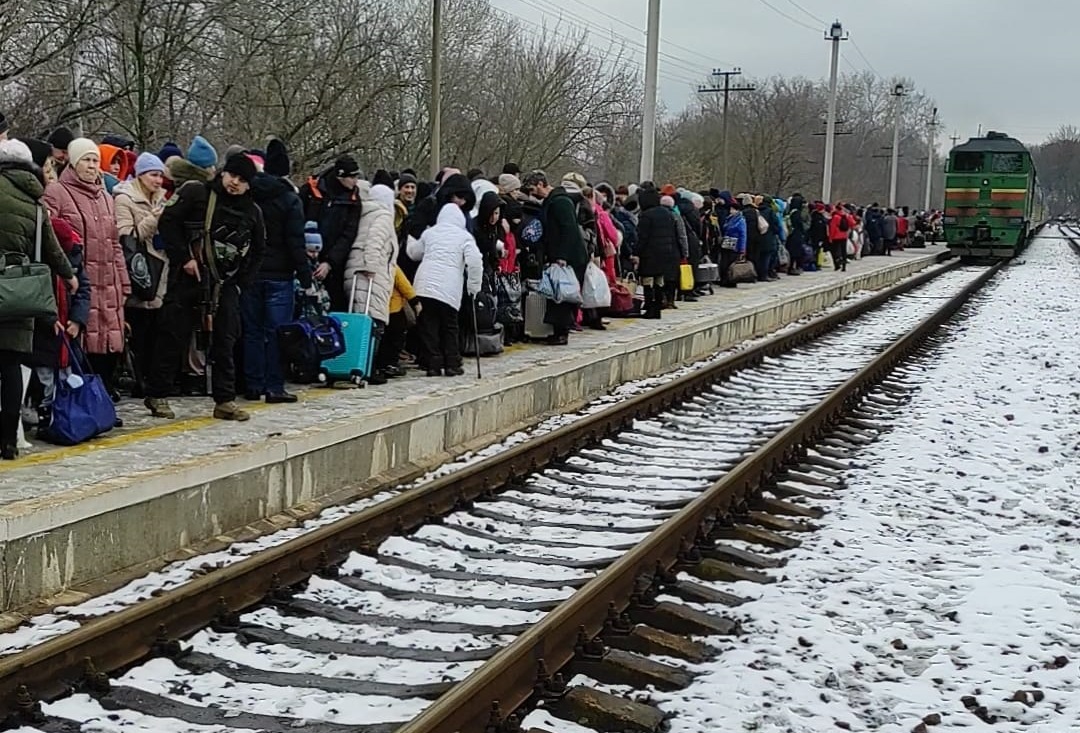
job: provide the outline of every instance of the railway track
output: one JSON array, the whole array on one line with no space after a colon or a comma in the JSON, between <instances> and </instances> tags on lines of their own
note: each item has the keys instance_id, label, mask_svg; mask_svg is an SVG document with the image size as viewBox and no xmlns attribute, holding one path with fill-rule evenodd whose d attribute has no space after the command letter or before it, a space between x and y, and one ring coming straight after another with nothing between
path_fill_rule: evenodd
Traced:
<instances>
[{"instance_id":1,"label":"railway track","mask_svg":"<svg viewBox=\"0 0 1080 733\"><path fill-rule=\"evenodd\" d=\"M512 713L524 704L596 714L595 727L619 704L602 690L685 685L687 674L660 657L699 658L710 650L685 636L722 637L739 629L716 610L741 601L717 583L733 580L767 581L763 571L782 562L767 551L792 547L820 513L814 489L837 480L835 429L851 444L874 439L873 414L892 407L889 397L877 397L852 419L851 408L998 271L953 265L909 279L895 288L468 467L410 489L359 513L0 660L0 697L8 724L32 731L82 731L95 720L142 730L436 732L517 730L521 720ZM664 716L647 704L624 702L639 729L658 730ZM572 674L583 674L599 686L567 686Z\"/></svg>"}]
</instances>

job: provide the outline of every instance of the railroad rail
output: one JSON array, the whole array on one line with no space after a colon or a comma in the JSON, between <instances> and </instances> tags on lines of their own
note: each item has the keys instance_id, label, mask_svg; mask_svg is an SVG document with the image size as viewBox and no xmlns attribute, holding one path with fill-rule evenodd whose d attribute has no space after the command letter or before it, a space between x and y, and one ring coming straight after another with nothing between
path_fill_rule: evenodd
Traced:
<instances>
[{"instance_id":1,"label":"railroad rail","mask_svg":"<svg viewBox=\"0 0 1080 733\"><path fill-rule=\"evenodd\" d=\"M86 622L79 629L0 660L0 712L32 721L38 699L53 699L78 687L102 690L104 675L116 673L210 625L235 629L239 612L269 600L286 598L288 589L337 564L354 551L372 554L384 538L416 529L558 462L641 420L663 412L734 375L805 344L960 266L957 261L911 278L894 287L613 406L475 464L405 492L372 507L106 617ZM745 509L754 492L776 471L826 432L863 393L912 352L1000 269L1001 263L984 271L815 406L754 451L575 592L401 728L402 733L450 733L501 727L508 714L537 695L538 684L572 659L584 639L592 639L662 577L692 561L715 529Z\"/></svg>"}]
</instances>

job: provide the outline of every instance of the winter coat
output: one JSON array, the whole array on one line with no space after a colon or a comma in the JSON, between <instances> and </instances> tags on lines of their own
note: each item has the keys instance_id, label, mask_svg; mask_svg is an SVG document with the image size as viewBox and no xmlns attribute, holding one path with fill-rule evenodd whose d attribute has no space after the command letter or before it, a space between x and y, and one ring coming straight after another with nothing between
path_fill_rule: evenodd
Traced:
<instances>
[{"instance_id":1,"label":"winter coat","mask_svg":"<svg viewBox=\"0 0 1080 733\"><path fill-rule=\"evenodd\" d=\"M164 201L164 191L159 191L151 200L136 180L119 183L115 190L114 197L118 234L122 237L126 235L134 235L140 242L145 243L148 254L163 262L163 268L156 295L153 300L148 301L132 296L127 299L126 307L144 309L156 309L161 307L167 287L169 263L166 254L156 246L161 242L155 242L159 218L153 214L154 205Z\"/></svg>"},{"instance_id":2,"label":"winter coat","mask_svg":"<svg viewBox=\"0 0 1080 733\"><path fill-rule=\"evenodd\" d=\"M177 157L170 160L166 166L166 178L172 182L174 190L177 190L187 183L193 181L204 183L213 180L214 174L209 170L196 166L185 159Z\"/></svg>"},{"instance_id":3,"label":"winter coat","mask_svg":"<svg viewBox=\"0 0 1080 733\"><path fill-rule=\"evenodd\" d=\"M650 190L638 193L641 211L639 215L637 233L638 239L637 254L639 258L638 273L640 277L667 277L672 270L678 271L681 255L676 219L671 211L660 205L659 192Z\"/></svg>"},{"instance_id":4,"label":"winter coat","mask_svg":"<svg viewBox=\"0 0 1080 733\"><path fill-rule=\"evenodd\" d=\"M274 281L289 281L297 279L303 289L311 288L312 282L311 260L307 257L304 232L305 216L300 198L291 183L284 179L260 172L251 183L252 196L262 212L266 234L266 248L258 274L258 279Z\"/></svg>"},{"instance_id":5,"label":"winter coat","mask_svg":"<svg viewBox=\"0 0 1080 733\"><path fill-rule=\"evenodd\" d=\"M333 171L329 171L320 177L309 181L300 193L306 220L317 222L323 243L320 262L328 262L334 272L343 273L352 246L355 241L361 212L361 202L357 191L348 189L341 185Z\"/></svg>"},{"instance_id":6,"label":"winter coat","mask_svg":"<svg viewBox=\"0 0 1080 733\"><path fill-rule=\"evenodd\" d=\"M866 235L870 242L875 245L881 243L884 238L883 227L884 219L880 210L876 208L871 208L867 212L864 222Z\"/></svg>"},{"instance_id":7,"label":"winter coat","mask_svg":"<svg viewBox=\"0 0 1080 733\"><path fill-rule=\"evenodd\" d=\"M833 212L828 224L828 235L831 242L843 241L847 240L850 228L850 221L847 217L847 214L841 210L837 210Z\"/></svg>"},{"instance_id":8,"label":"winter coat","mask_svg":"<svg viewBox=\"0 0 1080 733\"><path fill-rule=\"evenodd\" d=\"M799 253L806 242L806 235L808 228L805 222L805 211L800 207L795 207L793 203L791 207L789 216L790 230L787 241L787 245L790 252L795 253Z\"/></svg>"},{"instance_id":9,"label":"winter coat","mask_svg":"<svg viewBox=\"0 0 1080 733\"><path fill-rule=\"evenodd\" d=\"M261 211L249 194L234 196L224 190L219 176L207 183L190 182L178 189L163 212L159 222L159 231L165 252L170 262L173 278L191 276L177 271L203 249L203 233L210 193L217 195L211 226L217 240L229 242L244 252L238 263L226 270L219 266L218 273L223 281L245 287L254 283L265 251L265 230Z\"/></svg>"},{"instance_id":10,"label":"winter coat","mask_svg":"<svg viewBox=\"0 0 1080 733\"><path fill-rule=\"evenodd\" d=\"M542 216L544 230L543 235L543 258L546 265L562 260L575 270L583 270L589 261L588 254L578 221L577 207L573 198L562 187L554 189L543 203Z\"/></svg>"},{"instance_id":11,"label":"winter coat","mask_svg":"<svg viewBox=\"0 0 1080 733\"><path fill-rule=\"evenodd\" d=\"M406 302L415 303L417 296L415 291L412 285L400 267L394 266L394 286L391 295L389 306L389 311L391 315L402 311Z\"/></svg>"},{"instance_id":12,"label":"winter coat","mask_svg":"<svg viewBox=\"0 0 1080 733\"><path fill-rule=\"evenodd\" d=\"M810 235L810 239L812 246L818 246L828 242L828 218L824 211L816 210L811 214Z\"/></svg>"},{"instance_id":13,"label":"winter coat","mask_svg":"<svg viewBox=\"0 0 1080 733\"><path fill-rule=\"evenodd\" d=\"M52 215L64 219L72 226L82 239L85 269L91 285L91 308L86 330L85 349L88 354L121 354L124 349L124 304L132 292L123 251L120 246L113 199L106 193L100 182L86 183L79 179L72 167L67 167L58 181L46 187L45 198Z\"/></svg>"},{"instance_id":14,"label":"winter coat","mask_svg":"<svg viewBox=\"0 0 1080 733\"><path fill-rule=\"evenodd\" d=\"M347 258L344 283L346 300L352 292L354 274L363 273L357 279L355 295L352 305L352 312L364 312L370 289L370 306L368 312L373 319L384 324L389 321L391 293L394 287L395 262L398 250L397 235L394 229L394 212L383 203L371 197L370 185L365 181L360 181L357 187L361 202L361 213L356 237Z\"/></svg>"},{"instance_id":15,"label":"winter coat","mask_svg":"<svg viewBox=\"0 0 1080 733\"><path fill-rule=\"evenodd\" d=\"M883 238L888 241L895 240L898 234L898 217L894 214L888 214L883 218L882 225L882 230Z\"/></svg>"},{"instance_id":16,"label":"winter coat","mask_svg":"<svg viewBox=\"0 0 1080 733\"><path fill-rule=\"evenodd\" d=\"M703 249L701 241L703 226L700 213L695 207L692 201L684 197L680 197L677 207L685 226L687 241L687 253L686 258L691 266L696 266L702 259Z\"/></svg>"},{"instance_id":17,"label":"winter coat","mask_svg":"<svg viewBox=\"0 0 1080 733\"><path fill-rule=\"evenodd\" d=\"M754 259L763 247L763 236L760 232L759 221L760 217L758 209L751 205L744 205L741 210L741 214L745 221L745 226L747 237L747 256Z\"/></svg>"},{"instance_id":18,"label":"winter coat","mask_svg":"<svg viewBox=\"0 0 1080 733\"><path fill-rule=\"evenodd\" d=\"M731 209L728 215L725 217L723 225L723 236L734 238L736 242L734 251L738 254L745 254L747 249L747 221L739 210L735 209Z\"/></svg>"},{"instance_id":19,"label":"winter coat","mask_svg":"<svg viewBox=\"0 0 1080 733\"><path fill-rule=\"evenodd\" d=\"M71 242L66 244L61 241L60 245L65 253L79 284L78 290L73 295L68 291L66 283L54 277L54 294L57 304L58 318L63 326L73 322L79 324L80 332L84 332L90 311L91 287L83 266L82 245ZM54 325L57 319L36 319L34 323L33 348L32 356L23 362L28 366L54 368L58 366L68 366L70 362L62 356L61 340L54 330Z\"/></svg>"},{"instance_id":20,"label":"winter coat","mask_svg":"<svg viewBox=\"0 0 1080 733\"><path fill-rule=\"evenodd\" d=\"M460 309L462 294L462 283L467 274L466 289L469 295L474 296L480 292L482 283L482 257L471 234L466 227L466 215L456 204L448 203L443 206L437 218L436 225L426 230L419 239L410 239L407 246L408 255L412 260L420 262L414 282L414 288L418 297L438 300L455 309Z\"/></svg>"},{"instance_id":21,"label":"winter coat","mask_svg":"<svg viewBox=\"0 0 1080 733\"><path fill-rule=\"evenodd\" d=\"M35 255L36 241L37 212L43 193L43 187L30 166L16 163L0 164L0 252L21 253L32 259ZM49 223L49 214L42 208L41 260L50 266L54 274L66 280L72 277L73 273L70 263L58 243L54 232ZM27 354L31 353L33 347L34 319L0 321L0 350Z\"/></svg>"}]
</instances>

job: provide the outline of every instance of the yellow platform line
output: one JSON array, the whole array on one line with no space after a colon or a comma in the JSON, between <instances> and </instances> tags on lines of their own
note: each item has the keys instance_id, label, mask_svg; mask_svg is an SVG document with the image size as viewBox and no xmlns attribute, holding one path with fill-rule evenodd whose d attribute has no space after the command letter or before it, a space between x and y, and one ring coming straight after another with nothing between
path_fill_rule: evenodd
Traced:
<instances>
[{"instance_id":1,"label":"yellow platform line","mask_svg":"<svg viewBox=\"0 0 1080 733\"><path fill-rule=\"evenodd\" d=\"M78 445L51 448L22 456L16 461L0 462L0 473L50 463L68 458L81 456L107 449L128 446L137 442L170 436L203 428L221 421L209 416L162 421L161 423L120 434L96 438ZM313 388L298 392L299 402L322 399L341 391L330 388ZM253 402L243 406L247 412L254 413L274 408L288 409L289 405L269 405L263 402ZM504 353L514 353L528 349L535 344L516 343L504 348ZM608 329L625 327L622 321L632 321L636 319L611 319ZM467 357L465 365L468 375L468 362L475 357Z\"/></svg>"}]
</instances>

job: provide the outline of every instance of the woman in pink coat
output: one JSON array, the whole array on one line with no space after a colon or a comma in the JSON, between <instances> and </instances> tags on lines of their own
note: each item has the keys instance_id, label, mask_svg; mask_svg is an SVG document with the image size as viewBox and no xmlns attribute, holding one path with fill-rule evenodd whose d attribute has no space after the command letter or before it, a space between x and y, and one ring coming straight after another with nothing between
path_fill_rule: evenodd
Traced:
<instances>
[{"instance_id":1,"label":"woman in pink coat","mask_svg":"<svg viewBox=\"0 0 1080 733\"><path fill-rule=\"evenodd\" d=\"M68 146L69 164L57 181L47 186L44 197L52 216L65 219L82 237L85 269L91 286L91 304L84 346L95 372L101 375L114 399L118 397L113 384L113 377L124 349L124 304L131 291L124 255L120 246L112 198L107 194L102 183L98 147L88 138L76 138Z\"/></svg>"}]
</instances>

